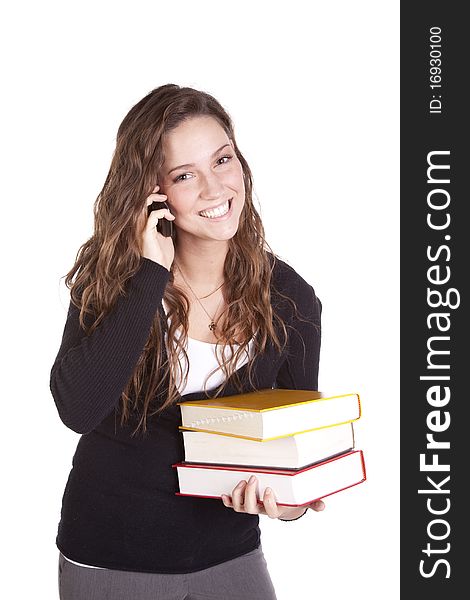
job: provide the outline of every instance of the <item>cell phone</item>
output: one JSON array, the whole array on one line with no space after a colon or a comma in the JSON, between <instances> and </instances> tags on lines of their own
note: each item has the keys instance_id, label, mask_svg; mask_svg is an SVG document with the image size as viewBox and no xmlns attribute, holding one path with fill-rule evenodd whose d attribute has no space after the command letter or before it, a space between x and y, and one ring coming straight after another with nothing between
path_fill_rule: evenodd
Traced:
<instances>
[{"instance_id":1,"label":"cell phone","mask_svg":"<svg viewBox=\"0 0 470 600\"><path fill-rule=\"evenodd\" d=\"M169 237L173 235L173 223L165 218L163 218L158 220L157 227L157 231L165 237ZM148 216L152 211L164 208L170 209L166 202L161 202L153 201L151 205L148 206Z\"/></svg>"}]
</instances>

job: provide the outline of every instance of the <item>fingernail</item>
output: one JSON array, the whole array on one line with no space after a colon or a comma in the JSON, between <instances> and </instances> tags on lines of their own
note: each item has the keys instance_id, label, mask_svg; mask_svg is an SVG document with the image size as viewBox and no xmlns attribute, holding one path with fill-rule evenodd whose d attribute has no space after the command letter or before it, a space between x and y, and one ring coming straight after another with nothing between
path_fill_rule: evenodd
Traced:
<instances>
[{"instance_id":1,"label":"fingernail","mask_svg":"<svg viewBox=\"0 0 470 600\"><path fill-rule=\"evenodd\" d=\"M270 496L272 492L271 488L268 487L267 489L266 487L265 494L269 496L269 494Z\"/></svg>"},{"instance_id":2,"label":"fingernail","mask_svg":"<svg viewBox=\"0 0 470 600\"><path fill-rule=\"evenodd\" d=\"M255 482L255 476L254 477L253 475L249 478L248 483L251 484Z\"/></svg>"}]
</instances>

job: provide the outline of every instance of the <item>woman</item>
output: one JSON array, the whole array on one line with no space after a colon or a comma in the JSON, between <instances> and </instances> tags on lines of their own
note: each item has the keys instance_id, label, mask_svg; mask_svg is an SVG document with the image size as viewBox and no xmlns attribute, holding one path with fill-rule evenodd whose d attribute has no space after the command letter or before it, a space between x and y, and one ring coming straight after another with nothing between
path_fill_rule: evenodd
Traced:
<instances>
[{"instance_id":1,"label":"woman","mask_svg":"<svg viewBox=\"0 0 470 600\"><path fill-rule=\"evenodd\" d=\"M71 299L61 345L51 372L50 388L63 423L81 435L63 498L57 541L59 551L59 583L61 599L123 599L244 598L266 600L276 598L260 543L259 514L287 521L297 519L309 509L323 510L322 501L300 509L275 504L275 490L256 501L256 482L242 482L222 500L179 496L176 470L170 465L185 459L178 402L227 395L267 388L317 389L321 305L312 287L289 266L267 250L262 223L252 201L251 171L237 146L230 117L212 95L199 91L170 84L154 89L131 109L119 127L114 155L106 182L95 203L95 228L93 236L80 248L74 265L65 278ZM166 238L156 227L164 221L172 223L172 234ZM167 207L149 211L154 201L167 203Z\"/></svg>"}]
</instances>

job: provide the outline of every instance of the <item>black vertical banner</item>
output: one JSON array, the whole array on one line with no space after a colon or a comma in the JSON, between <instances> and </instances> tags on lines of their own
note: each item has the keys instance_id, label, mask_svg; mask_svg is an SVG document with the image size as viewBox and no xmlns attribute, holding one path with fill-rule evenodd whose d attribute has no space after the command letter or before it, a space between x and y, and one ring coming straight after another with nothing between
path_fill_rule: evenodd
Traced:
<instances>
[{"instance_id":1,"label":"black vertical banner","mask_svg":"<svg viewBox=\"0 0 470 600\"><path fill-rule=\"evenodd\" d=\"M464 386L464 377L470 370L470 353L468 345L468 280L470 276L470 220L468 208L470 197L465 181L470 171L470 158L467 146L470 133L468 114L469 104L466 94L470 54L468 21L462 13L466 3L425 1L401 3L401 325L401 562L401 598L450 599L467 597L470 568L464 565L467 553L464 543L470 520L469 502L470 462L468 420L469 386Z\"/></svg>"}]
</instances>

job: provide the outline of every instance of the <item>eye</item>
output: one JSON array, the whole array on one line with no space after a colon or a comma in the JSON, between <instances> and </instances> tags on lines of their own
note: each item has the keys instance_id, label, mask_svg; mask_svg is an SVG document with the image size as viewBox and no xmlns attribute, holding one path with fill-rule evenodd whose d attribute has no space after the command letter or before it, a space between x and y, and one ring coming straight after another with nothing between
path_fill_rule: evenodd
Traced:
<instances>
[{"instance_id":1,"label":"eye","mask_svg":"<svg viewBox=\"0 0 470 600\"><path fill-rule=\"evenodd\" d=\"M226 162L229 162L232 158L232 156L230 155L226 155L224 156L219 158L217 161L218 164L226 164ZM218 162L223 160L225 159L229 159L225 162L221 163Z\"/></svg>"},{"instance_id":2,"label":"eye","mask_svg":"<svg viewBox=\"0 0 470 600\"><path fill-rule=\"evenodd\" d=\"M186 179L182 179L186 176L190 174L189 173L185 173L176 177L173 181L176 183L180 181L186 181Z\"/></svg>"}]
</instances>

